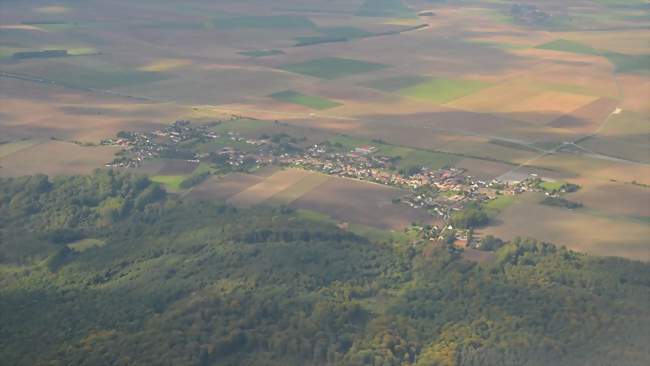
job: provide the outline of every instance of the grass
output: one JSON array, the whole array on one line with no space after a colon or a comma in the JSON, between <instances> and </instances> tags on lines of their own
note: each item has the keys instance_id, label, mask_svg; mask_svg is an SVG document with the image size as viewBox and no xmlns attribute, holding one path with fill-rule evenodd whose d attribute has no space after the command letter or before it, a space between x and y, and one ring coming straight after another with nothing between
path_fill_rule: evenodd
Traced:
<instances>
[{"instance_id":1,"label":"grass","mask_svg":"<svg viewBox=\"0 0 650 366\"><path fill-rule=\"evenodd\" d=\"M154 72L130 70L108 68L102 69L62 63L58 63L52 67L46 69L45 75L40 75L58 82L63 85L82 88L107 89L130 86L154 82L164 80L168 78L166 74L158 72Z\"/></svg>"},{"instance_id":2,"label":"grass","mask_svg":"<svg viewBox=\"0 0 650 366\"><path fill-rule=\"evenodd\" d=\"M361 84L364 86L386 92L396 92L401 89L405 89L425 82L428 78L422 76L412 75L405 75L403 76L398 76L380 79L365 83Z\"/></svg>"},{"instance_id":3,"label":"grass","mask_svg":"<svg viewBox=\"0 0 650 366\"><path fill-rule=\"evenodd\" d=\"M304 46L322 43L346 41L353 39L368 37L374 34L360 28L352 27L319 27L318 30L323 35L313 36L306 36L296 37L295 39L297 43L295 46Z\"/></svg>"},{"instance_id":4,"label":"grass","mask_svg":"<svg viewBox=\"0 0 650 366\"><path fill-rule=\"evenodd\" d=\"M595 55L599 55L599 52L593 48L578 42L562 39L558 39L538 46L535 48L541 49L572 53L578 54Z\"/></svg>"},{"instance_id":5,"label":"grass","mask_svg":"<svg viewBox=\"0 0 650 366\"><path fill-rule=\"evenodd\" d=\"M560 181L551 182L549 181L544 181L539 184L539 185L543 190L548 191L550 192L555 190L555 191L559 190L563 187L565 183Z\"/></svg>"},{"instance_id":6,"label":"grass","mask_svg":"<svg viewBox=\"0 0 650 366\"><path fill-rule=\"evenodd\" d=\"M650 73L650 54L634 55L630 55L613 52L606 52L602 54L614 65L617 72L624 73L641 73L646 74Z\"/></svg>"},{"instance_id":7,"label":"grass","mask_svg":"<svg viewBox=\"0 0 650 366\"><path fill-rule=\"evenodd\" d=\"M317 27L309 18L301 16L279 15L272 16L248 16L226 17L221 17L216 19L212 22L215 28L220 29L234 29L249 28L254 29L277 30L287 29L291 30L298 29L313 29Z\"/></svg>"},{"instance_id":8,"label":"grass","mask_svg":"<svg viewBox=\"0 0 650 366\"><path fill-rule=\"evenodd\" d=\"M432 78L427 81L404 89L399 90L399 94L413 98L436 103L443 104L464 96L468 95L492 85L492 84L479 81L441 78Z\"/></svg>"},{"instance_id":9,"label":"grass","mask_svg":"<svg viewBox=\"0 0 650 366\"><path fill-rule=\"evenodd\" d=\"M269 126L271 122L261 120L251 119L238 119L219 124L213 127L212 130L218 133L233 132L237 132L241 133L254 131Z\"/></svg>"},{"instance_id":10,"label":"grass","mask_svg":"<svg viewBox=\"0 0 650 366\"><path fill-rule=\"evenodd\" d=\"M150 180L154 182L159 183L165 186L165 188L173 190L173 191L177 191L181 190L180 186L181 182L187 178L187 176L181 175L157 175L150 177Z\"/></svg>"},{"instance_id":11,"label":"grass","mask_svg":"<svg viewBox=\"0 0 650 366\"><path fill-rule=\"evenodd\" d=\"M360 38L369 36L373 34L372 33L360 28L347 26L339 26L335 27L319 27L318 31L328 36L333 37L339 37L351 39L352 38Z\"/></svg>"},{"instance_id":12,"label":"grass","mask_svg":"<svg viewBox=\"0 0 650 366\"><path fill-rule=\"evenodd\" d=\"M452 166L462 159L454 155L423 150L413 150L401 159L398 166L401 169L409 169L413 167L423 167L434 170L446 167Z\"/></svg>"},{"instance_id":13,"label":"grass","mask_svg":"<svg viewBox=\"0 0 650 366\"><path fill-rule=\"evenodd\" d=\"M357 60L331 57L332 58L322 58L300 63L284 65L280 68L293 73L306 75L329 80L357 74L364 73L381 69L388 67L387 65L376 63Z\"/></svg>"},{"instance_id":14,"label":"grass","mask_svg":"<svg viewBox=\"0 0 650 366\"><path fill-rule=\"evenodd\" d=\"M294 104L305 106L310 108L319 110L323 110L336 107L341 105L340 103L334 102L327 99L316 96L312 96L299 93L291 90L279 92L270 95L271 98L282 101Z\"/></svg>"},{"instance_id":15,"label":"grass","mask_svg":"<svg viewBox=\"0 0 650 366\"><path fill-rule=\"evenodd\" d=\"M70 249L73 249L79 252L83 252L89 249L96 247L101 247L105 245L106 243L105 241L98 239L90 238L86 238L88 239L83 239L67 245Z\"/></svg>"},{"instance_id":16,"label":"grass","mask_svg":"<svg viewBox=\"0 0 650 366\"><path fill-rule=\"evenodd\" d=\"M370 17L402 18L416 18L416 13L406 6L402 0L365 0L358 9L355 15L359 16Z\"/></svg>"},{"instance_id":17,"label":"grass","mask_svg":"<svg viewBox=\"0 0 650 366\"><path fill-rule=\"evenodd\" d=\"M407 243L410 241L410 237L404 233L405 232L384 230L364 225L358 224L348 224L348 231L358 235L366 238L374 242L390 242Z\"/></svg>"},{"instance_id":18,"label":"grass","mask_svg":"<svg viewBox=\"0 0 650 366\"><path fill-rule=\"evenodd\" d=\"M262 50L244 51L238 52L238 54L249 57L254 58L266 57L270 56L281 55L285 54L284 52L280 50L273 49L271 50Z\"/></svg>"},{"instance_id":19,"label":"grass","mask_svg":"<svg viewBox=\"0 0 650 366\"><path fill-rule=\"evenodd\" d=\"M511 206L516 200L515 196L511 196L501 195L496 198L489 201L483 204L483 207L486 211L490 217L495 217L501 212Z\"/></svg>"}]
</instances>

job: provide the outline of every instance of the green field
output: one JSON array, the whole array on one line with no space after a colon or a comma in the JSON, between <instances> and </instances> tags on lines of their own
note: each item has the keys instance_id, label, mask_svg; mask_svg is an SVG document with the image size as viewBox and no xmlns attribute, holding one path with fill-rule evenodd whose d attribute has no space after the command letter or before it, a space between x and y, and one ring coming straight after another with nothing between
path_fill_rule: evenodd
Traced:
<instances>
[{"instance_id":1,"label":"green field","mask_svg":"<svg viewBox=\"0 0 650 366\"><path fill-rule=\"evenodd\" d=\"M327 99L316 96L312 96L299 93L291 90L279 92L270 95L271 98L282 101L294 104L300 105L319 110L323 110L339 106L342 104L334 102Z\"/></svg>"},{"instance_id":2,"label":"green field","mask_svg":"<svg viewBox=\"0 0 650 366\"><path fill-rule=\"evenodd\" d=\"M328 36L332 37L355 38L359 38L369 36L374 34L370 32L360 28L349 26L337 26L333 27L318 27L318 31Z\"/></svg>"},{"instance_id":3,"label":"green field","mask_svg":"<svg viewBox=\"0 0 650 366\"><path fill-rule=\"evenodd\" d=\"M573 53L579 54L594 55L599 55L599 52L595 49L581 43L563 39L558 39L538 46L535 48L541 49Z\"/></svg>"},{"instance_id":4,"label":"green field","mask_svg":"<svg viewBox=\"0 0 650 366\"><path fill-rule=\"evenodd\" d=\"M416 13L406 6L402 0L365 0L356 12L356 16L375 17L404 18L416 18Z\"/></svg>"},{"instance_id":5,"label":"green field","mask_svg":"<svg viewBox=\"0 0 650 366\"><path fill-rule=\"evenodd\" d=\"M561 189L565 184L565 182L558 181L552 182L548 181L544 181L539 184L540 188L541 188L546 191L557 191Z\"/></svg>"},{"instance_id":6,"label":"green field","mask_svg":"<svg viewBox=\"0 0 650 366\"><path fill-rule=\"evenodd\" d=\"M414 167L423 167L431 169L438 169L452 166L460 160L460 157L454 155L423 150L412 150L408 155L403 156L399 163L399 168L407 170Z\"/></svg>"},{"instance_id":7,"label":"green field","mask_svg":"<svg viewBox=\"0 0 650 366\"><path fill-rule=\"evenodd\" d=\"M483 208L484 208L490 217L495 217L501 212L512 205L515 201L516 198L513 196L509 196L501 195L494 199L487 202L483 204Z\"/></svg>"},{"instance_id":8,"label":"green field","mask_svg":"<svg viewBox=\"0 0 650 366\"><path fill-rule=\"evenodd\" d=\"M432 78L427 81L414 86L399 90L399 94L409 97L426 101L443 104L491 86L491 84L479 81L470 80L439 78Z\"/></svg>"},{"instance_id":9,"label":"green field","mask_svg":"<svg viewBox=\"0 0 650 366\"><path fill-rule=\"evenodd\" d=\"M172 191L177 191L181 189L180 186L181 182L187 178L187 176L181 175L158 175L152 176L150 178L151 181L162 184L168 189Z\"/></svg>"},{"instance_id":10,"label":"green field","mask_svg":"<svg viewBox=\"0 0 650 366\"><path fill-rule=\"evenodd\" d=\"M239 132L241 133L254 131L261 128L268 127L271 122L267 121L260 120L254 119L239 119L226 122L217 125L211 128L213 131L218 133L233 132Z\"/></svg>"},{"instance_id":11,"label":"green field","mask_svg":"<svg viewBox=\"0 0 650 366\"><path fill-rule=\"evenodd\" d=\"M254 58L256 58L263 57L286 54L284 52L280 50L273 49L271 50L264 50L244 51L238 52L238 54Z\"/></svg>"},{"instance_id":12,"label":"green field","mask_svg":"<svg viewBox=\"0 0 650 366\"><path fill-rule=\"evenodd\" d=\"M58 62L49 67L44 69L40 76L53 80L63 85L82 88L107 89L138 85L160 81L167 79L169 75L159 72L150 72L115 68L111 67L102 68L96 67L97 68Z\"/></svg>"},{"instance_id":13,"label":"green field","mask_svg":"<svg viewBox=\"0 0 650 366\"><path fill-rule=\"evenodd\" d=\"M650 54L634 55L630 55L613 52L604 52L603 54L615 67L617 72L641 73L647 74L650 73Z\"/></svg>"},{"instance_id":14,"label":"green field","mask_svg":"<svg viewBox=\"0 0 650 366\"><path fill-rule=\"evenodd\" d=\"M324 79L335 79L343 77L382 69L388 67L387 65L376 63L350 59L331 57L311 60L306 62L285 65L280 68L293 73L306 75Z\"/></svg>"},{"instance_id":15,"label":"green field","mask_svg":"<svg viewBox=\"0 0 650 366\"><path fill-rule=\"evenodd\" d=\"M247 16L225 17L220 17L211 21L215 28L220 29L237 29L246 28L272 30L280 30L287 29L291 30L298 29L311 29L317 27L309 18L301 16L276 15L274 16Z\"/></svg>"},{"instance_id":16,"label":"green field","mask_svg":"<svg viewBox=\"0 0 650 366\"><path fill-rule=\"evenodd\" d=\"M405 75L403 76L398 76L380 79L361 84L363 86L382 91L387 92L396 92L401 89L405 89L422 83L428 80L428 78L423 76L413 75Z\"/></svg>"},{"instance_id":17,"label":"green field","mask_svg":"<svg viewBox=\"0 0 650 366\"><path fill-rule=\"evenodd\" d=\"M295 46L304 46L322 43L346 41L353 39L368 37L374 34L360 28L352 27L319 27L318 30L323 35L311 36L304 36L296 37L295 39L297 43Z\"/></svg>"},{"instance_id":18,"label":"green field","mask_svg":"<svg viewBox=\"0 0 650 366\"><path fill-rule=\"evenodd\" d=\"M83 252L89 249L96 247L101 247L105 245L107 243L103 240L99 239L87 238L88 239L84 239L68 244L67 246L72 249L76 250L78 252Z\"/></svg>"}]
</instances>

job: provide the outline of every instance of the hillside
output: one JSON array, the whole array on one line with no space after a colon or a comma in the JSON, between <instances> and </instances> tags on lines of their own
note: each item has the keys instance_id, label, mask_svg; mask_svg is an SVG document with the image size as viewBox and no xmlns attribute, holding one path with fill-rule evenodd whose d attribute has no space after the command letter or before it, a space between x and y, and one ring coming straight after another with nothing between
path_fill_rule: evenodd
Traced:
<instances>
[{"instance_id":1,"label":"hillside","mask_svg":"<svg viewBox=\"0 0 650 366\"><path fill-rule=\"evenodd\" d=\"M648 347L650 266L645 263L580 254L533 240L514 240L500 248L491 263L471 263L443 245L427 243L403 244L392 242L378 243L323 222L312 221L288 208L237 209L218 203L185 202L167 194L148 179L110 171L98 171L91 175L49 179L45 176L0 179L0 359L7 365L522 365L642 365L650 361Z\"/></svg>"}]
</instances>

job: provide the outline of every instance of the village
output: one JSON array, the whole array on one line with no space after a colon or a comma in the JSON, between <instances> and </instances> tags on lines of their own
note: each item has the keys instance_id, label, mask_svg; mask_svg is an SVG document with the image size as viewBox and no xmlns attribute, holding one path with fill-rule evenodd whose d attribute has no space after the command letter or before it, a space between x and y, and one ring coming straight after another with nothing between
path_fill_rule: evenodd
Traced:
<instances>
[{"instance_id":1,"label":"village","mask_svg":"<svg viewBox=\"0 0 650 366\"><path fill-rule=\"evenodd\" d=\"M215 168L219 175L231 172L249 172L271 165L316 171L329 175L377 183L402 189L406 193L392 202L428 211L436 219L448 223L455 214L471 206L477 206L501 196L513 196L532 191L541 191L539 178L531 176L521 180L502 182L496 179L486 181L467 175L464 169L449 166L434 170L420 167L406 171L397 169L397 158L382 155L377 147L369 145L360 146L349 149L328 141L302 148L295 138L285 134L279 134L271 136L263 135L258 138L243 137L239 133L230 131L216 133L213 128L223 122L218 121L202 125L194 125L187 121L176 121L165 128L151 132L120 132L116 138L102 141L103 145L115 145L123 148L116 159L105 166L116 168L138 168L145 160L158 159L180 159L197 163L204 162ZM456 238L472 243L471 232L447 225L418 228L426 239L443 238L452 228Z\"/></svg>"}]
</instances>

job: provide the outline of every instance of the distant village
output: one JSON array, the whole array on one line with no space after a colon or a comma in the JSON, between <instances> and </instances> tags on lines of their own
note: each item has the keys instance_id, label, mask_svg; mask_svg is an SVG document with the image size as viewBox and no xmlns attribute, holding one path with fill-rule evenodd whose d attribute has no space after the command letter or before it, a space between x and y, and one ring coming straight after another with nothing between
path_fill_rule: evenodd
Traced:
<instances>
[{"instance_id":1,"label":"distant village","mask_svg":"<svg viewBox=\"0 0 650 366\"><path fill-rule=\"evenodd\" d=\"M190 162L210 164L223 174L236 171L245 172L253 171L264 166L275 165L316 171L329 175L361 180L400 188L406 193L393 202L427 210L433 216L447 223L454 213L462 210L472 204L480 204L503 195L518 195L525 192L543 190L539 187L540 179L533 175L519 181L482 180L471 176L463 169L452 167L437 169L420 168L406 172L397 169L397 159L382 155L377 147L368 145L347 149L340 145L325 142L305 148L300 146L295 138L285 134L270 136L263 135L258 138L246 138L235 132L215 133L215 129L222 121L199 125L192 124L188 121L177 121L163 129L150 132L120 132L116 138L102 141L103 145L119 146L123 148L116 158L105 166L120 168L136 168L149 159L182 159ZM444 233L446 226L442 228L428 228L426 235L438 237ZM197 146L214 143L214 148L206 152L198 152ZM557 197L557 193L552 193L551 197Z\"/></svg>"}]
</instances>

